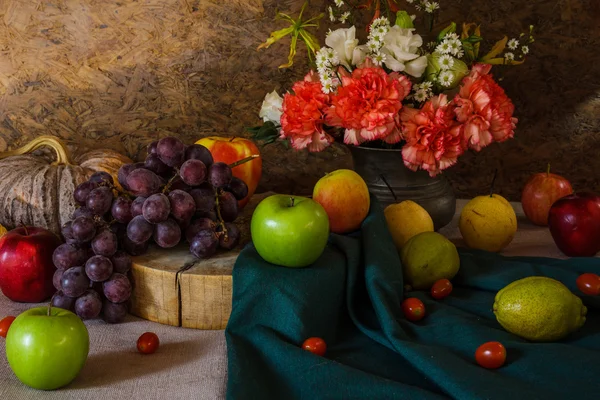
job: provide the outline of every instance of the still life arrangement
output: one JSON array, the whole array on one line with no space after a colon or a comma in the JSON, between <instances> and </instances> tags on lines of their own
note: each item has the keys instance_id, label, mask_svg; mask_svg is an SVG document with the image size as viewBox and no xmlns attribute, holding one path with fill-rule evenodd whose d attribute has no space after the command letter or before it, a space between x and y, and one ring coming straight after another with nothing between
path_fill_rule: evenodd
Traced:
<instances>
[{"instance_id":1,"label":"still life arrangement","mask_svg":"<svg viewBox=\"0 0 600 400\"><path fill-rule=\"evenodd\" d=\"M369 178L360 168L328 171L316 182L310 196L275 193L259 198L255 195L262 172L261 149L252 140L234 137L205 137L192 144L168 135L150 143L143 160L136 161L105 149L73 155L57 137L40 137L18 149L0 155L0 183L8 192L0 201L0 290L13 302L48 303L0 320L9 365L20 381L35 389L52 390L64 387L77 377L88 357L90 339L85 321L102 318L109 325L124 322L139 298L134 293L142 288L142 275L133 273L148 252L168 260L192 260L178 269L161 271L181 296L180 274L225 254L246 255L255 250L262 267L307 274L326 252L332 237L357 238L373 210L373 199L380 197ZM487 47L483 28L475 23L451 23L437 32L431 32L440 6L437 2L414 0L405 2L421 13L420 18L400 8L395 0L370 0L355 7L342 0L333 1L315 18L305 2L297 18L279 13L291 26L273 32L259 50L288 37L291 42L288 60L281 68L293 67L298 42L305 42L310 64L307 74L284 93L268 92L258 115L264 124L250 129L258 143L288 142L295 151L322 152L336 142L354 148L386 150L397 156L391 169L424 174L429 179L437 178L464 154L513 138L518 123L514 104L502 88L493 70L523 64L534 40L533 30L501 39ZM464 263L457 245L438 232L439 218L414 196L403 197L388 175L376 173L392 194L393 201L382 203L383 234L389 241L404 286L399 305L404 324L425 324L434 319L422 298L442 303L455 293L454 283ZM573 283L542 276L526 276L503 286L488 305L502 332L532 343L554 342L569 337L585 325L588 310L581 296L600 296L600 275L582 272ZM532 176L521 192L524 213L529 222L548 230L559 250L567 257L594 257L600 250L600 195L578 194L565 177L550 173L549 169ZM488 192L467 201L458 217L458 226L464 247L489 254L501 253L517 234L517 215L510 202L495 192L494 177ZM477 365L487 369L503 368L511 349L492 339L468 350ZM296 345L320 357L327 357L329 344L320 336L307 336ZM142 355L159 351L160 340L154 332L144 332L134 345ZM312 30L322 18L336 24L352 25L328 31L322 47ZM169 298L162 291L155 301L177 304L181 326L181 297ZM358 25L357 10L371 10L364 32ZM33 153L43 147L50 148L55 156Z\"/></svg>"}]
</instances>

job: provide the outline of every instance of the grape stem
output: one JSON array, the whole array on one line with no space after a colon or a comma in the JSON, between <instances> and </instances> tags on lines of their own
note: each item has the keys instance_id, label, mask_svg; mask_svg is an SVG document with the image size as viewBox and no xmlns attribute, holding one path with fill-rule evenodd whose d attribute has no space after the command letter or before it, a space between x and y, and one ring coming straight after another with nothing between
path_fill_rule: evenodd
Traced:
<instances>
[{"instance_id":1,"label":"grape stem","mask_svg":"<svg viewBox=\"0 0 600 400\"><path fill-rule=\"evenodd\" d=\"M179 171L176 167L175 172L175 174L171 177L164 187L162 191L163 194L168 192L168 191L172 185L179 177Z\"/></svg>"},{"instance_id":2,"label":"grape stem","mask_svg":"<svg viewBox=\"0 0 600 400\"><path fill-rule=\"evenodd\" d=\"M228 165L231 168L233 168L239 165L243 164L252 160L261 156L257 154L253 154L255 155L252 155L243 159L237 161L233 163Z\"/></svg>"},{"instance_id":3,"label":"grape stem","mask_svg":"<svg viewBox=\"0 0 600 400\"><path fill-rule=\"evenodd\" d=\"M130 199L133 197L131 194L125 191L118 188L118 187L111 183L106 181L104 181L102 182L107 184L103 186L106 186L117 192L118 194L126 197Z\"/></svg>"},{"instance_id":4,"label":"grape stem","mask_svg":"<svg viewBox=\"0 0 600 400\"><path fill-rule=\"evenodd\" d=\"M218 223L222 230L220 233L224 236L224 240L228 241L228 236L227 229L226 229L224 221L221 215L219 201L219 195L218 190L217 188L213 188L215 193L215 206L217 214L217 217L219 221Z\"/></svg>"}]
</instances>

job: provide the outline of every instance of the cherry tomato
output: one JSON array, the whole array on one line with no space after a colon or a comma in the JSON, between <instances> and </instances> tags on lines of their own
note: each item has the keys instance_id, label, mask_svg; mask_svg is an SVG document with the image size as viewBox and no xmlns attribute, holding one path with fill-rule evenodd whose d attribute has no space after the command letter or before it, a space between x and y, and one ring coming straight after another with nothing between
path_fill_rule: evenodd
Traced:
<instances>
[{"instance_id":1,"label":"cherry tomato","mask_svg":"<svg viewBox=\"0 0 600 400\"><path fill-rule=\"evenodd\" d=\"M322 356L326 353L326 344L324 340L320 338L316 337L312 337L305 340L302 345L303 349L311 352L317 355Z\"/></svg>"},{"instance_id":2,"label":"cherry tomato","mask_svg":"<svg viewBox=\"0 0 600 400\"><path fill-rule=\"evenodd\" d=\"M593 295L595 296L600 295L600 276L596 274L590 273L584 273L577 278L576 283L580 291L587 295Z\"/></svg>"},{"instance_id":3,"label":"cherry tomato","mask_svg":"<svg viewBox=\"0 0 600 400\"><path fill-rule=\"evenodd\" d=\"M139 337L137 341L137 348L140 353L145 354L151 354L155 352L159 346L159 338L155 333L151 332L146 332Z\"/></svg>"},{"instance_id":4,"label":"cherry tomato","mask_svg":"<svg viewBox=\"0 0 600 400\"><path fill-rule=\"evenodd\" d=\"M436 281L431 288L431 294L434 299L441 299L446 297L452 292L453 286L451 282L447 279L441 279Z\"/></svg>"},{"instance_id":5,"label":"cherry tomato","mask_svg":"<svg viewBox=\"0 0 600 400\"><path fill-rule=\"evenodd\" d=\"M504 346L499 342L486 342L477 349L475 353L475 358L478 364L484 368L493 369L501 367L505 363L506 357L506 350Z\"/></svg>"},{"instance_id":6,"label":"cherry tomato","mask_svg":"<svg viewBox=\"0 0 600 400\"><path fill-rule=\"evenodd\" d=\"M411 321L419 321L425 317L425 307L423 303L420 299L416 298L408 298L402 302L402 309L404 313L406 318Z\"/></svg>"},{"instance_id":7,"label":"cherry tomato","mask_svg":"<svg viewBox=\"0 0 600 400\"><path fill-rule=\"evenodd\" d=\"M0 336L6 338L7 333L12 323L16 318L17 317L11 316L7 316L0 321Z\"/></svg>"}]
</instances>

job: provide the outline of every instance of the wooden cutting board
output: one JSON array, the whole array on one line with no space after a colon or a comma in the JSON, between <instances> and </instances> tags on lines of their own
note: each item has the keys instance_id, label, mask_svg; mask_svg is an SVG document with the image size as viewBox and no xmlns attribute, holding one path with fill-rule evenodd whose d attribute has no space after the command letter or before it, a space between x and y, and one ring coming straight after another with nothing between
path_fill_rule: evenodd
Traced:
<instances>
[{"instance_id":1,"label":"wooden cutting board","mask_svg":"<svg viewBox=\"0 0 600 400\"><path fill-rule=\"evenodd\" d=\"M228 252L220 251L210 259L198 260L189 252L187 241L172 249L163 249L154 245L150 247L147 253L141 256L133 257L132 272L134 290L131 299L131 313L141 318L164 324L199 329L224 329L231 313L232 295L232 270L240 251L250 240L250 222L252 213L260 201L273 193L265 193L253 196L236 221L241 230L241 241L237 248ZM185 268L195 262L193 266Z\"/></svg>"}]
</instances>

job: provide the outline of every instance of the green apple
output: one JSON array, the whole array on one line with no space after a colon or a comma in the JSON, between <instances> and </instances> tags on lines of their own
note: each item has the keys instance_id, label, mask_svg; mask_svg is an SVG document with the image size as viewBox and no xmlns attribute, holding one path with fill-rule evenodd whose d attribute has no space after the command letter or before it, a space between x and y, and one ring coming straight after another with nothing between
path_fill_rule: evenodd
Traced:
<instances>
[{"instance_id":1,"label":"green apple","mask_svg":"<svg viewBox=\"0 0 600 400\"><path fill-rule=\"evenodd\" d=\"M53 390L69 384L80 372L87 358L89 349L89 335L86 327L80 318L72 312L60 308L37 307L28 310L20 314L13 322L6 338L6 353L9 365L19 380L26 385L36 389L47 390Z\"/></svg>"},{"instance_id":2,"label":"green apple","mask_svg":"<svg viewBox=\"0 0 600 400\"><path fill-rule=\"evenodd\" d=\"M305 267L315 262L324 251L329 235L329 220L326 212L320 204L309 198L278 194L267 197L260 202L253 213L251 223L251 237L257 251L262 258L273 264L288 267Z\"/></svg>"}]
</instances>

